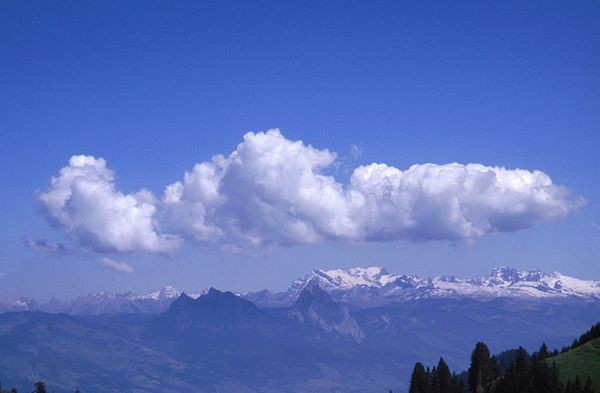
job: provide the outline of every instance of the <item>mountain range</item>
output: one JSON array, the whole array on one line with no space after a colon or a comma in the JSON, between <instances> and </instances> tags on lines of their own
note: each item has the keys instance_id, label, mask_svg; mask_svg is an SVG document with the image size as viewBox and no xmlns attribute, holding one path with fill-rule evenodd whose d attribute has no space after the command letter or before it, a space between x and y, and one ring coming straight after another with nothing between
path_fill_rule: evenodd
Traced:
<instances>
[{"instance_id":1,"label":"mountain range","mask_svg":"<svg viewBox=\"0 0 600 393\"><path fill-rule=\"evenodd\" d=\"M461 278L454 276L438 276L431 278L423 278L413 275L391 274L383 267L352 268L347 270L315 270L293 282L287 291L279 292L267 290L238 294L262 307L279 307L291 305L308 283L313 280L337 302L343 302L362 307L367 307L423 299L443 298L450 299L470 298L480 300L502 298L562 300L575 299L592 301L600 299L600 281L584 280L564 275L558 272L548 274L538 270L521 270L504 266L495 269L489 274L473 278ZM79 297L67 303L54 298L44 303L28 298L21 298L11 304L0 304L0 311L27 311L35 310L53 313L67 313L77 315L121 314L140 313L157 313L165 311L172 302L183 292L171 286L166 286L160 290L141 295L130 293L101 292ZM203 290L186 295L195 299L208 291Z\"/></svg>"},{"instance_id":2,"label":"mountain range","mask_svg":"<svg viewBox=\"0 0 600 393\"><path fill-rule=\"evenodd\" d=\"M256 393L329 391L334 392L404 391L414 363L434 364L441 355L454 370L466 369L474 342L485 341L494 352L521 346L534 350L544 341L551 347L562 347L600 318L600 301L597 282L579 280L561 275L504 268L495 269L492 274L473 279L442 277L423 279L412 276L393 275L380 268L356 268L348 270L315 271L293 282L287 291L277 293L268 291L239 294L212 289L189 295L170 287L146 295L103 293L81 297L70 303L52 301L42 304L29 300L11 306L25 309L0 312L0 381L23 388L40 378L55 392L80 390L84 392L235 392Z\"/></svg>"},{"instance_id":3,"label":"mountain range","mask_svg":"<svg viewBox=\"0 0 600 393\"><path fill-rule=\"evenodd\" d=\"M528 298L567 299L572 298L593 300L600 299L600 281L582 280L556 272L548 274L538 270L521 270L504 266L496 268L489 274L474 278L461 278L454 276L438 276L431 278L423 278L413 275L403 275L391 274L382 267L354 268L347 270L315 270L294 282L286 293L275 293L261 292L245 295L249 298L266 304L273 303L284 303L295 297L309 281L314 280L337 301L342 301L361 306L370 306L402 301L433 298L462 298L483 299L506 298Z\"/></svg>"}]
</instances>

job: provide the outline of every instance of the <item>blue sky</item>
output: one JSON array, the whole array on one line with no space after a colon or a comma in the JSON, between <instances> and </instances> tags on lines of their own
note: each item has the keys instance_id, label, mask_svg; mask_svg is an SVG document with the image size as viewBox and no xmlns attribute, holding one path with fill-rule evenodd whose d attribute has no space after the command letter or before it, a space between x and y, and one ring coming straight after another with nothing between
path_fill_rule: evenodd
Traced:
<instances>
[{"instance_id":1,"label":"blue sky","mask_svg":"<svg viewBox=\"0 0 600 393\"><path fill-rule=\"evenodd\" d=\"M170 283L187 291L211 286L242 291L261 288L282 289L309 269L381 265L397 273L478 275L500 264L553 271L600 280L600 173L599 168L600 132L600 8L597 2L548 3L488 2L295 2L26 2L8 1L0 7L0 158L0 182L3 204L0 216L0 299L13 299L19 296L66 297L103 289L144 292ZM483 235L470 244L439 240L372 239L367 241L341 241L337 239L277 246L270 253L230 252L215 244L185 241L179 249L169 252L97 250L59 223L50 224L37 195L49 191L51 180L74 154L102 157L115 174L115 188L126 195L145 188L160 199L166 186L181 180L197 163L208 162L214 154L231 154L249 131L259 132L278 127L286 139L338 153L334 164L324 170L340 184L347 184L354 168L376 162L404 170L417 163L469 163L542 171L587 203L563 217L535 223L520 231L500 231ZM105 258L130 265L134 272L116 270L97 262ZM65 246L65 251L43 251L39 240ZM27 247L27 239L38 242L38 247ZM352 145L362 154L351 154Z\"/></svg>"}]
</instances>

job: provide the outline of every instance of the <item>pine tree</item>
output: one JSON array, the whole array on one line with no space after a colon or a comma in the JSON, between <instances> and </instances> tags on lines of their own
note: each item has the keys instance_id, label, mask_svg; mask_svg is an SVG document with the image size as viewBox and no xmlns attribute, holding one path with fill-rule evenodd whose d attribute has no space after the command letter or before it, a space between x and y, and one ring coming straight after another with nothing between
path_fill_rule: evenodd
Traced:
<instances>
[{"instance_id":1,"label":"pine tree","mask_svg":"<svg viewBox=\"0 0 600 393\"><path fill-rule=\"evenodd\" d=\"M511 363L502 377L496 386L495 393L535 393L536 389L532 375L533 374L529 356L524 348L520 347L517 351L515 360Z\"/></svg>"},{"instance_id":2,"label":"pine tree","mask_svg":"<svg viewBox=\"0 0 600 393\"><path fill-rule=\"evenodd\" d=\"M452 376L449 368L445 361L441 357L438 362L437 371L437 388L440 393L450 393L452 388Z\"/></svg>"},{"instance_id":3,"label":"pine tree","mask_svg":"<svg viewBox=\"0 0 600 393\"><path fill-rule=\"evenodd\" d=\"M543 360L549 357L550 355L547 346L545 342L543 342L537 354L537 357L542 360Z\"/></svg>"},{"instance_id":4,"label":"pine tree","mask_svg":"<svg viewBox=\"0 0 600 393\"><path fill-rule=\"evenodd\" d=\"M442 393L439 388L439 384L438 373L437 367L433 366L429 374L429 381L427 393Z\"/></svg>"},{"instance_id":5,"label":"pine tree","mask_svg":"<svg viewBox=\"0 0 600 393\"><path fill-rule=\"evenodd\" d=\"M451 392L454 393L465 393L465 385L463 380L460 375L454 374L453 373L452 381L452 385Z\"/></svg>"},{"instance_id":6,"label":"pine tree","mask_svg":"<svg viewBox=\"0 0 600 393\"><path fill-rule=\"evenodd\" d=\"M490 391L490 385L499 375L499 370L495 359L491 356L488 348L485 343L479 341L476 345L471 357L471 365L468 371L468 379L470 391L474 393L486 393Z\"/></svg>"},{"instance_id":7,"label":"pine tree","mask_svg":"<svg viewBox=\"0 0 600 393\"><path fill-rule=\"evenodd\" d=\"M417 362L414 367L412 375L410 380L410 384L409 393L427 393L428 381L429 377L428 373L425 369L421 363Z\"/></svg>"},{"instance_id":8,"label":"pine tree","mask_svg":"<svg viewBox=\"0 0 600 393\"><path fill-rule=\"evenodd\" d=\"M45 382L39 381L35 383L35 388L34 393L47 393L46 387L44 383Z\"/></svg>"},{"instance_id":9,"label":"pine tree","mask_svg":"<svg viewBox=\"0 0 600 393\"><path fill-rule=\"evenodd\" d=\"M558 370L555 363L549 366L544 357L542 349L537 355L538 356L533 357L531 367L526 378L532 381L535 392L544 393L562 393L562 385L558 377Z\"/></svg>"}]
</instances>

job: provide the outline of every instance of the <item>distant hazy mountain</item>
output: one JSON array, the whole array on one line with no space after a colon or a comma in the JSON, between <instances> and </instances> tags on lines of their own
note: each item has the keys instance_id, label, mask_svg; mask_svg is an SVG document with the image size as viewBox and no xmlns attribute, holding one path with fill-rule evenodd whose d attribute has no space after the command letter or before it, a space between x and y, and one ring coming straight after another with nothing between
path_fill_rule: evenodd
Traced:
<instances>
[{"instance_id":1,"label":"distant hazy mountain","mask_svg":"<svg viewBox=\"0 0 600 393\"><path fill-rule=\"evenodd\" d=\"M470 298L482 300L488 300L496 298L507 298L565 300L571 299L592 301L600 299L600 281L582 280L557 273L547 274L538 270L526 271L508 267L495 268L490 274L472 278L460 278L453 276L438 276L431 278L421 278L417 276L392 274L380 267L363 268L357 267L346 270L315 270L293 282L288 290L283 292L275 292L267 290L246 293L241 296L262 307L273 307L290 306L309 282L314 281L336 301L366 307L419 299L434 298ZM44 304L29 298L21 298L12 304L0 304L0 311L28 311L35 310L53 313L67 313L77 315L124 314L137 313L159 313L165 311L173 301L181 295L181 291L171 286L166 286L159 290L142 295L138 295L130 292L122 294L106 291L79 297L70 302L63 302L54 298ZM196 299L207 291L201 291L187 295Z\"/></svg>"},{"instance_id":2,"label":"distant hazy mountain","mask_svg":"<svg viewBox=\"0 0 600 393\"><path fill-rule=\"evenodd\" d=\"M40 379L45 381L51 392L72 392L78 389L84 392L205 392L220 386L236 386L225 378L220 381L215 380L207 371L114 333L101 324L62 314L50 314L39 312L0 313L0 380L5 384L10 381L11 386L17 386L19 391L30 392L34 382Z\"/></svg>"},{"instance_id":3,"label":"distant hazy mountain","mask_svg":"<svg viewBox=\"0 0 600 393\"><path fill-rule=\"evenodd\" d=\"M138 327L126 334L131 341L143 343L152 348L210 371L212 375L219 376L257 392L311 392L328 385L328 391L341 392L364 391L377 371L362 367L363 357L370 357L380 371L388 366L377 359L378 354L370 348L358 344L357 339L365 338L356 322L345 307L334 303L327 293L309 285L300 294L297 302L290 308L271 310L260 309L251 302L231 293L211 289L204 295L194 299L183 294L171 304L168 310L154 319L141 322ZM390 374L386 379L396 385L403 384L389 369Z\"/></svg>"},{"instance_id":4,"label":"distant hazy mountain","mask_svg":"<svg viewBox=\"0 0 600 393\"><path fill-rule=\"evenodd\" d=\"M414 362L434 363L442 355L454 370L466 369L474 342L484 340L494 352L522 345L533 350L544 340L551 347L566 345L600 317L600 301L579 297L561 297L549 302L547 297L507 297L474 299L470 297L433 297L408 300L361 308L333 301L334 290L321 290L319 279L311 278L303 287L289 306L273 308L258 307L252 302L232 293L212 289L197 299L181 293L176 299L166 292L140 300L156 302L159 298L172 299L167 310L157 314L139 313L123 314L120 306L115 314L73 315L25 311L0 314L0 380L25 392L37 378L47 381L51 392L71 392L78 388L84 392L202 392L239 393L312 392L319 391L353 393L372 391L404 391ZM369 287L361 285L346 290ZM114 299L109 294L101 299Z\"/></svg>"},{"instance_id":5,"label":"distant hazy mountain","mask_svg":"<svg viewBox=\"0 0 600 393\"><path fill-rule=\"evenodd\" d=\"M41 311L49 313L65 313L77 315L129 314L142 313L159 313L165 311L173 301L179 297L182 292L171 286L166 286L159 290L142 295L138 295L131 292L122 294L114 292L104 291L79 297L70 302L66 302L53 298L45 303L38 302L34 299L24 297L19 299L12 304L0 304L0 312L5 311ZM189 294L188 296L195 298L199 297L204 292Z\"/></svg>"},{"instance_id":6,"label":"distant hazy mountain","mask_svg":"<svg viewBox=\"0 0 600 393\"><path fill-rule=\"evenodd\" d=\"M600 281L583 280L563 275L558 272L547 274L537 270L526 271L507 267L495 268L490 274L472 278L460 278L453 276L438 276L431 278L421 278L417 276L390 274L382 267L373 267L363 268L357 267L346 270L315 270L293 282L287 291L277 292L266 290L242 294L243 298L247 299L262 307L275 307L290 306L309 282L314 281L336 301L366 307L419 299L436 298L470 298L484 300L499 298L543 299L556 300L600 300ZM63 302L54 298L45 303L39 303L35 299L21 298L12 304L0 304L0 311L28 311L35 310L53 313L67 313L77 315L124 314L139 313L159 313L165 311L173 301L181 295L181 291L171 286L166 286L159 290L142 295L138 295L130 292L122 294L106 291L79 297L70 302ZM197 298L207 291L201 291L187 295L192 298Z\"/></svg>"},{"instance_id":7,"label":"distant hazy mountain","mask_svg":"<svg viewBox=\"0 0 600 393\"><path fill-rule=\"evenodd\" d=\"M81 315L117 314L138 313L158 313L166 310L172 302L180 296L182 292L171 286L166 286L160 290L141 295L130 293L120 294L112 292L102 292L88 295L83 297L79 297L68 305L67 312L72 314ZM197 298L201 294L190 294L191 297Z\"/></svg>"}]
</instances>

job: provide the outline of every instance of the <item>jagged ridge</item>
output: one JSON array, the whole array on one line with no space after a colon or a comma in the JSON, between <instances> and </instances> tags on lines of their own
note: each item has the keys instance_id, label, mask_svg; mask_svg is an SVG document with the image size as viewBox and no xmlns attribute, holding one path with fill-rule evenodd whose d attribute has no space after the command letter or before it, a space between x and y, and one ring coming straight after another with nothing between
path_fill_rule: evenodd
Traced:
<instances>
[{"instance_id":1,"label":"jagged ridge","mask_svg":"<svg viewBox=\"0 0 600 393\"><path fill-rule=\"evenodd\" d=\"M378 305L392 302L431 298L464 298L487 299L504 297L529 298L595 300L600 299L600 281L583 280L557 273L547 274L539 270L521 270L504 266L495 269L489 274L474 278L461 278L453 276L439 276L431 278L423 278L413 275L392 274L382 267L375 267L328 270L317 269L294 281L286 292L273 292L268 290L246 293L241 296L263 306L290 306L309 282L313 280L336 301L341 301L363 306ZM130 293L120 294L113 292L102 292L79 297L71 302L63 302L54 298L44 304L28 298L21 298L11 305L0 304L0 311L16 311L37 310L55 313L66 313L82 315L141 313L156 313L164 311L182 292L171 286L167 286L160 290L141 295ZM187 295L196 299L206 291Z\"/></svg>"}]
</instances>

